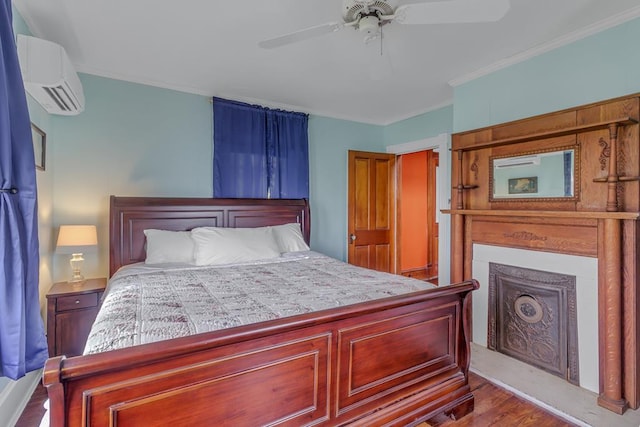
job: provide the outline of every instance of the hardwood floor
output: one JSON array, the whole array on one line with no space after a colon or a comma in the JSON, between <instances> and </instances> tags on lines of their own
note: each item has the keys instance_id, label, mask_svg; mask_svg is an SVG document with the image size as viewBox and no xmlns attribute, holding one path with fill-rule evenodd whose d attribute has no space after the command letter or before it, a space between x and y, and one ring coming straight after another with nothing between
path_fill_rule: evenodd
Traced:
<instances>
[{"instance_id":1,"label":"hardwood floor","mask_svg":"<svg viewBox=\"0 0 640 427\"><path fill-rule=\"evenodd\" d=\"M36 388L32 395L23 412L17 422L15 427L36 427L40 426L41 420L45 414L45 410L43 406L48 397L44 386L40 383Z\"/></svg>"},{"instance_id":2,"label":"hardwood floor","mask_svg":"<svg viewBox=\"0 0 640 427\"><path fill-rule=\"evenodd\" d=\"M417 427L483 427L487 426L522 427L534 426L539 427L571 427L575 425L527 401L473 373L470 373L469 382L475 398L475 407L472 413L456 421L448 419L439 420L421 424Z\"/></svg>"},{"instance_id":3,"label":"hardwood floor","mask_svg":"<svg viewBox=\"0 0 640 427\"><path fill-rule=\"evenodd\" d=\"M509 392L494 385L478 375L470 373L470 384L475 397L475 408L474 412L457 421L453 421L448 419L434 420L430 423L422 423L417 427L485 427L489 426L520 427L534 426L539 427L573 427L574 425L520 398ZM38 427L44 414L43 404L47 397L43 385L38 385L18 422L15 427Z\"/></svg>"}]
</instances>

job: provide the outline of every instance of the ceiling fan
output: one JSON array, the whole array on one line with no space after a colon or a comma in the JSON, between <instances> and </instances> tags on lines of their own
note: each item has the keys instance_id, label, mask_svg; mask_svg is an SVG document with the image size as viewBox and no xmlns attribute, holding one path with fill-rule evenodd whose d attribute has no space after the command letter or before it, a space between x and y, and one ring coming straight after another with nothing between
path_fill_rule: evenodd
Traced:
<instances>
[{"instance_id":1,"label":"ceiling fan","mask_svg":"<svg viewBox=\"0 0 640 427\"><path fill-rule=\"evenodd\" d=\"M367 42L378 37L383 26L394 21L400 24L410 25L431 24L494 22L499 20L506 14L510 7L510 0L454 0L420 3L413 3L403 4L396 7L397 0L343 0L342 16L343 22L331 22L311 27L259 42L259 46L266 49L272 49L316 37L350 27L363 33Z\"/></svg>"}]
</instances>

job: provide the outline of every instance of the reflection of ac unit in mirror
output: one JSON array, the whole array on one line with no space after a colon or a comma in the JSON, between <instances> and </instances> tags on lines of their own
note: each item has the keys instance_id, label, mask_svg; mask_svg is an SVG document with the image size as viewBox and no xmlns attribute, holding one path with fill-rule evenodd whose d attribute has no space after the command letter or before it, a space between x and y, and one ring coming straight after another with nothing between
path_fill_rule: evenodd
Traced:
<instances>
[{"instance_id":1,"label":"reflection of ac unit in mirror","mask_svg":"<svg viewBox=\"0 0 640 427\"><path fill-rule=\"evenodd\" d=\"M17 41L18 52L21 70L26 91L49 113L64 115L77 115L83 111L85 102L82 85L75 70L62 46L46 40L18 34Z\"/></svg>"},{"instance_id":2,"label":"reflection of ac unit in mirror","mask_svg":"<svg viewBox=\"0 0 640 427\"><path fill-rule=\"evenodd\" d=\"M521 166L540 165L540 155L530 155L528 156L524 156L512 157L501 159L494 159L494 167L498 168L513 167Z\"/></svg>"}]
</instances>

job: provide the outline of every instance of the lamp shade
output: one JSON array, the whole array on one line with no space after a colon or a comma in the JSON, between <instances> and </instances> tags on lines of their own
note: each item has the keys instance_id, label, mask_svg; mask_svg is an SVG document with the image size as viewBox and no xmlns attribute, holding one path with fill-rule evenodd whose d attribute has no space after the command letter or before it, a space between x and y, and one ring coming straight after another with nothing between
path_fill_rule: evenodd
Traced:
<instances>
[{"instance_id":1,"label":"lamp shade","mask_svg":"<svg viewBox=\"0 0 640 427\"><path fill-rule=\"evenodd\" d=\"M96 226L92 225L61 225L59 231L56 247L56 252L69 254L89 252L96 249L97 245L97 235Z\"/></svg>"}]
</instances>

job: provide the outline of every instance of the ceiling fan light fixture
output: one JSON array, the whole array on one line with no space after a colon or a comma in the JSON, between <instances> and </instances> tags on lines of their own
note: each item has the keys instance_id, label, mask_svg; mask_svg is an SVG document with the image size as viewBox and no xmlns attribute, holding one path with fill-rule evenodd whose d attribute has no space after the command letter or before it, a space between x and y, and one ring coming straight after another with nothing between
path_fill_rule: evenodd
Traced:
<instances>
[{"instance_id":1,"label":"ceiling fan light fixture","mask_svg":"<svg viewBox=\"0 0 640 427\"><path fill-rule=\"evenodd\" d=\"M373 16L365 16L360 19L357 27L360 32L364 32L368 35L373 35L379 32L380 25L380 21L377 16Z\"/></svg>"}]
</instances>

